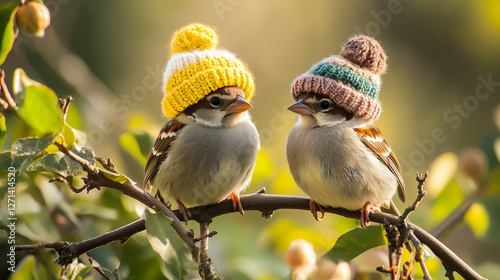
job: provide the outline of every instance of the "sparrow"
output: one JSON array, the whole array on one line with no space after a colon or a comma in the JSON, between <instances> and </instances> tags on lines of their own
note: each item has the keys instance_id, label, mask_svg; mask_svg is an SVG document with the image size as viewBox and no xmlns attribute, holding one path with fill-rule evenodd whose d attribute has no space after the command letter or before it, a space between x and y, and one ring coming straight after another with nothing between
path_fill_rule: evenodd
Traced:
<instances>
[{"instance_id":1,"label":"sparrow","mask_svg":"<svg viewBox=\"0 0 500 280\"><path fill-rule=\"evenodd\" d=\"M244 211L239 198L239 193L249 185L256 162L258 150L260 146L258 133L247 111L253 106L245 100L245 92L237 86L226 86L212 92L195 104L188 107L175 117L169 120L162 128L149 154L145 168L145 174L144 183L146 190L155 195L158 199L167 204L175 203L187 224L191 215L187 208L195 206L218 203L229 196L233 203L233 208L243 215Z\"/></svg>"},{"instance_id":2,"label":"sparrow","mask_svg":"<svg viewBox=\"0 0 500 280\"><path fill-rule=\"evenodd\" d=\"M397 190L400 201L404 203L406 199L404 182L402 178L400 165L395 154L377 126L372 122L366 121L363 117L357 116L336 104L333 100L322 94L304 92L298 95L299 100L287 109L299 115L296 123L289 134L286 144L286 154L291 173L296 183L305 193L311 197L310 209L316 220L320 220L317 215L318 208L324 216L322 206L339 207L351 210L361 209L361 226L369 226L369 213L376 211L380 211L379 207L392 208L392 211L398 213L391 200Z\"/></svg>"}]
</instances>

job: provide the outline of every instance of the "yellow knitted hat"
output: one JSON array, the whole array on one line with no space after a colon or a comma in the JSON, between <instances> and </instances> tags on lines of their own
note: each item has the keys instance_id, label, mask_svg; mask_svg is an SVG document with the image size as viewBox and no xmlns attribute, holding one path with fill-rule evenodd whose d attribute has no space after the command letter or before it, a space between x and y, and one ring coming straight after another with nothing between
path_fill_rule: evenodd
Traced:
<instances>
[{"instance_id":1,"label":"yellow knitted hat","mask_svg":"<svg viewBox=\"0 0 500 280\"><path fill-rule=\"evenodd\" d=\"M245 92L245 99L249 101L254 92L255 87L252 75L247 69L243 62L237 59L235 55L225 50L216 50L218 42L217 35L214 30L202 24L192 24L182 28L174 33L171 43L171 57L166 66L163 76L165 96L162 102L163 111L166 116L170 118L176 117L180 113L190 106L198 102L211 92L226 86L237 86Z\"/></svg>"}]
</instances>

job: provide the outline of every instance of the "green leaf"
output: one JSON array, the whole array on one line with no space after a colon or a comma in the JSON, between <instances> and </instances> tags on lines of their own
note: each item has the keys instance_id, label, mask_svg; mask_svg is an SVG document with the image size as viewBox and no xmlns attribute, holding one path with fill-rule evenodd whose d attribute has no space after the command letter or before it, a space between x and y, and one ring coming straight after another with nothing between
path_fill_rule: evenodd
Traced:
<instances>
[{"instance_id":1,"label":"green leaf","mask_svg":"<svg viewBox=\"0 0 500 280\"><path fill-rule=\"evenodd\" d=\"M194 262L190 261L189 251L181 239L170 225L172 221L161 213L152 213L147 210L145 212L146 226L148 238L153 250L157 252L165 263L167 269L163 273L168 273L167 278L170 279L184 279L186 274L186 268L188 265L192 266Z\"/></svg>"},{"instance_id":2,"label":"green leaf","mask_svg":"<svg viewBox=\"0 0 500 280\"><path fill-rule=\"evenodd\" d=\"M0 7L0 65L3 64L8 54L11 50L15 39L14 26L14 22L15 16L18 6L16 3L10 3Z\"/></svg>"},{"instance_id":3,"label":"green leaf","mask_svg":"<svg viewBox=\"0 0 500 280\"><path fill-rule=\"evenodd\" d=\"M20 262L16 268L16 272L11 275L10 280L18 280L33 279L34 275L33 272L34 274L35 257L32 255L28 255Z\"/></svg>"},{"instance_id":4,"label":"green leaf","mask_svg":"<svg viewBox=\"0 0 500 280\"><path fill-rule=\"evenodd\" d=\"M0 151L2 147L6 136L6 129L5 116L2 114L0 114Z\"/></svg>"},{"instance_id":5,"label":"green leaf","mask_svg":"<svg viewBox=\"0 0 500 280\"><path fill-rule=\"evenodd\" d=\"M50 135L52 136L25 138L19 139L14 142L12 146L12 150L11 154L13 159L12 164L15 168L23 173L33 162L39 158L44 155L44 151L57 137L57 135Z\"/></svg>"},{"instance_id":6,"label":"green leaf","mask_svg":"<svg viewBox=\"0 0 500 280\"><path fill-rule=\"evenodd\" d=\"M17 100L17 104L19 107L18 114L22 120L32 127L35 132L40 136L58 133L63 130L62 112L58 107L58 98L54 91L43 85L28 78L24 71L21 69L16 69L14 76L14 92L18 93Z\"/></svg>"},{"instance_id":7,"label":"green leaf","mask_svg":"<svg viewBox=\"0 0 500 280\"><path fill-rule=\"evenodd\" d=\"M72 127L65 123L63 123L63 128L62 135L64 139L64 144L66 145L67 149L72 150L74 147L76 141L76 137Z\"/></svg>"},{"instance_id":8,"label":"green leaf","mask_svg":"<svg viewBox=\"0 0 500 280\"><path fill-rule=\"evenodd\" d=\"M101 173L107 178L114 181L119 183L122 184L127 183L125 182L129 181L133 184L135 184L135 182L126 176L122 174L120 174L114 173L104 169L101 169L100 172Z\"/></svg>"},{"instance_id":9,"label":"green leaf","mask_svg":"<svg viewBox=\"0 0 500 280\"><path fill-rule=\"evenodd\" d=\"M28 167L26 171L39 172L52 172L64 177L71 176L76 176L80 174L83 170L80 164L76 162L68 156L60 152L49 154L35 161ZM88 147L83 147L80 151L76 150L71 151L90 162L91 166L96 164L95 157L92 149Z\"/></svg>"},{"instance_id":10,"label":"green leaf","mask_svg":"<svg viewBox=\"0 0 500 280\"><path fill-rule=\"evenodd\" d=\"M30 125L39 136L50 134L58 133L63 130L62 111L57 107L58 99L55 93L49 88L45 86L34 86L25 88L25 97L18 111L19 116L29 125Z\"/></svg>"},{"instance_id":11,"label":"green leaf","mask_svg":"<svg viewBox=\"0 0 500 280\"><path fill-rule=\"evenodd\" d=\"M325 254L325 257L337 263L342 260L348 262L350 261L362 253L372 248L379 246L386 245L386 239L384 235L382 225L378 225L376 226L370 226L366 228L355 228L339 237L333 248Z\"/></svg>"}]
</instances>

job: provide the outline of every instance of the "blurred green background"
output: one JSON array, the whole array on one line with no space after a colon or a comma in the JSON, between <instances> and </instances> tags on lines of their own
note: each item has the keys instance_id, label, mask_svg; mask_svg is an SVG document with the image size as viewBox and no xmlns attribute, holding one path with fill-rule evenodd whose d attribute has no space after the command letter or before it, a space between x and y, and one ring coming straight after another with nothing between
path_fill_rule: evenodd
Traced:
<instances>
[{"instance_id":1,"label":"blurred green background","mask_svg":"<svg viewBox=\"0 0 500 280\"><path fill-rule=\"evenodd\" d=\"M99 156L112 158L118 169L140 183L143 178L144 157L166 119L161 112L161 72L169 57L168 43L174 30L193 22L199 22L216 27L220 40L219 46L237 54L254 74L257 89L251 113L261 135L262 149L252 184L245 193L252 193L265 186L269 193L304 195L295 185L288 170L284 150L287 135L297 116L285 109L293 102L289 92L291 81L323 57L338 53L349 37L360 33L372 36L379 40L388 55L388 72L384 75L380 97L384 111L377 124L401 160L409 201L416 196L415 172L430 170L430 164L443 153L450 152L431 170L431 177L442 178L426 185L431 193L412 217L415 223L430 231L471 192L456 176L457 156L467 146L479 147L489 160L489 185L499 186L498 157L500 148L500 3L495 0L473 1L307 1L222 0L208 1L137 1L51 0L45 2L52 14L52 21L43 40L21 34L3 66L9 86L15 68L22 67L30 77L49 86L61 97L74 96L68 120L69 124L87 133L87 143ZM292 239L303 238L313 243L319 255L330 249L339 235L357 225L356 221L329 215L320 223L315 222L306 211L278 211L271 220L265 220L257 213L247 211L243 218L234 213L216 219L210 228L219 232L210 242L210 254L220 273L230 279L282 279L289 273L282 254ZM132 201L111 190L74 195L62 186L49 187L45 177L35 177L31 183L61 194L78 217L62 230L55 217L45 217L59 226L57 237L77 240L94 236L137 219ZM500 238L481 237L467 224L462 224L447 236L444 242L462 258L487 276L500 274ZM90 253L102 264L114 269L119 258L122 272L143 279L147 263L152 279L160 273L159 260L140 234L122 247L114 244ZM18 201L18 215L26 215L27 221L47 204L33 210L32 200ZM3 149L8 149L14 139L26 132L10 130ZM498 190L482 197L498 203ZM32 236L32 240L48 240L56 237L49 232L43 238ZM30 193L28 185L20 183L17 189ZM8 125L15 126L17 121L8 117ZM36 224L27 223L32 231L37 232ZM372 271L376 265L359 266ZM489 217L491 226L499 215ZM198 228L192 221L188 227ZM444 277L441 269L437 277Z\"/></svg>"}]
</instances>

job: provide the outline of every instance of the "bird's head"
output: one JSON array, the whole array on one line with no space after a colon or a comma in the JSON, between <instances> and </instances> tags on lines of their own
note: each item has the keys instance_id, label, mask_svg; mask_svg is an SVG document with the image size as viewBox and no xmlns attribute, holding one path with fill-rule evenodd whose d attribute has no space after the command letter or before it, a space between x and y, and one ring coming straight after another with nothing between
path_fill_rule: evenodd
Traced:
<instances>
[{"instance_id":1,"label":"bird's head","mask_svg":"<svg viewBox=\"0 0 500 280\"><path fill-rule=\"evenodd\" d=\"M303 93L299 96L299 100L287 109L300 115L301 120L312 126L317 127L330 126L330 127L339 125L347 127L355 127L364 124L364 120L360 117L358 117L339 106L327 96L313 93Z\"/></svg>"},{"instance_id":2,"label":"bird's head","mask_svg":"<svg viewBox=\"0 0 500 280\"><path fill-rule=\"evenodd\" d=\"M253 107L251 104L245 100L245 94L243 90L235 86L230 86L228 87L224 87L212 92L195 104L192 105L187 108L181 113L176 118L183 123L200 124L213 127L228 127L236 125L240 123L250 116L246 111Z\"/></svg>"}]
</instances>

